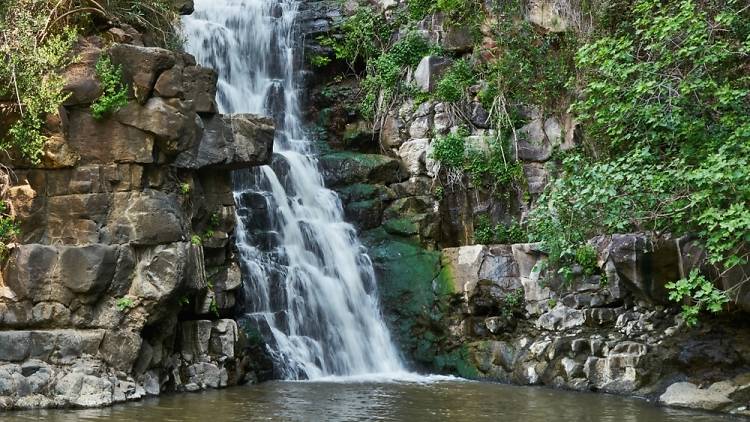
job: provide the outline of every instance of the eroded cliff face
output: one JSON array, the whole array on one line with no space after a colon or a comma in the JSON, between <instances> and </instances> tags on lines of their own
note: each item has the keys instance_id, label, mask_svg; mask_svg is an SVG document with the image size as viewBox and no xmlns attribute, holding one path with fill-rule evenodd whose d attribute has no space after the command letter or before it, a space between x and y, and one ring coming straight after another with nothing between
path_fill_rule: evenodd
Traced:
<instances>
[{"instance_id":1,"label":"eroded cliff face","mask_svg":"<svg viewBox=\"0 0 750 422\"><path fill-rule=\"evenodd\" d=\"M432 158L435 139L465 127L471 131L463 140L476 150L487 150L494 127L480 101L476 97L461 107L428 99L404 98L392 105L378 125L360 117L356 109L360 84L346 65L334 60L311 72L309 118L321 140L321 164L328 184L340 193L348 219L357 226L376 268L384 313L405 355L416 368L512 383L645 396L663 404L746 414L750 392L750 345L745 310L749 309L746 289L737 292L735 311L718 318L706 317L697 328L687 327L676 305L668 300L665 284L683 277L698 265L705 251L692 239L634 233L598 237L589 242L594 253L591 269L575 267L568 280L548 268L547 256L539 244L483 245L474 237L479 216L487 217L492 226L523 219L547 184L555 167L554 152L580 147L580 132L575 117L566 112L546 113L530 106L510 156L522 164L524 191L499 192L472 182L468 175L450 175ZM311 34L306 47L309 54L336 57L330 49L314 41L320 33L336 38L336 24L357 9L353 1L338 7L330 2L308 2L303 28ZM438 12L418 23L416 31L454 57L473 53L472 33L448 26ZM452 59L427 55L406 78L427 98ZM543 31L560 31L571 24L550 2L536 1L524 17ZM403 2L372 3L376 11L393 20ZM723 288L735 286L732 275L722 277Z\"/></svg>"},{"instance_id":2,"label":"eroded cliff face","mask_svg":"<svg viewBox=\"0 0 750 422\"><path fill-rule=\"evenodd\" d=\"M40 166L12 161L12 182L7 194L23 233L4 264L0 286L0 408L107 405L167 391L189 391L227 386L256 379L259 359L249 359L250 350L261 351L256 339L249 341L232 317L242 279L231 239L236 221L230 171L269 163L274 132L271 120L253 115L216 115L216 75L212 70L196 66L193 56L141 45L139 34L128 27L111 29L100 37L82 38L75 49L79 59L64 72L69 97L56 120L48 124L55 134L46 149ZM125 81L130 90L127 106L97 121L88 108L102 91L93 67L103 54L122 67Z\"/></svg>"}]
</instances>

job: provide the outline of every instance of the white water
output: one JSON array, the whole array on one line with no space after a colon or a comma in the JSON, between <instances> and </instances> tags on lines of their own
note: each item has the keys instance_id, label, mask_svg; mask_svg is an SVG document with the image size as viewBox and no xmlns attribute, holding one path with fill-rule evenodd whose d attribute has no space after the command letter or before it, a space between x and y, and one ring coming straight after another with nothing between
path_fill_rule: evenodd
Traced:
<instances>
[{"instance_id":1,"label":"white water","mask_svg":"<svg viewBox=\"0 0 750 422\"><path fill-rule=\"evenodd\" d=\"M334 379L341 376L359 379L368 374L382 374L382 379L397 379L406 374L380 313L372 265L352 226L344 221L341 203L336 194L325 188L310 141L306 136L301 122L297 65L301 48L295 26L298 2L291 0L195 0L195 13L183 20L186 48L202 65L214 68L219 74L217 99L221 113L252 113L273 116L277 126L273 165L234 174L235 200L238 206L236 241L242 264L247 296L246 317L257 325L268 343L280 376L286 379Z\"/></svg>"}]
</instances>

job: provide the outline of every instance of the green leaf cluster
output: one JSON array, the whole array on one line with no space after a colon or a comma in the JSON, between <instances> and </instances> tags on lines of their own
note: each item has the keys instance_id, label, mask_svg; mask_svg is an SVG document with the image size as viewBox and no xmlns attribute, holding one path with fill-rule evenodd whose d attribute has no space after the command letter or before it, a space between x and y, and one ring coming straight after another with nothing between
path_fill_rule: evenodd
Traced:
<instances>
[{"instance_id":1,"label":"green leaf cluster","mask_svg":"<svg viewBox=\"0 0 750 422\"><path fill-rule=\"evenodd\" d=\"M708 262L723 270L747 263L750 238L750 72L750 9L742 1L700 2L689 0L636 0L625 15L630 21L617 26L613 32L592 40L577 51L576 59L581 95L571 108L581 120L585 131L585 149L562 158L558 178L550 184L532 213L530 227L535 238L545 243L553 260L573 256L585 240L597 234L634 231L699 235L708 250ZM713 310L721 307L714 291L707 291L710 281L697 274L670 285L678 298L689 297L695 302L682 310L689 322L703 309Z\"/></svg>"},{"instance_id":2,"label":"green leaf cluster","mask_svg":"<svg viewBox=\"0 0 750 422\"><path fill-rule=\"evenodd\" d=\"M96 73L101 85L102 93L91 105L90 109L94 118L101 119L115 112L127 104L128 98L128 91L123 79L122 66L113 64L108 55L102 55L98 60L95 67Z\"/></svg>"},{"instance_id":3,"label":"green leaf cluster","mask_svg":"<svg viewBox=\"0 0 750 422\"><path fill-rule=\"evenodd\" d=\"M464 98L468 90L476 81L475 72L470 62L464 58L455 62L445 73L436 86L434 97L440 101L451 102L455 103Z\"/></svg>"},{"instance_id":4,"label":"green leaf cluster","mask_svg":"<svg viewBox=\"0 0 750 422\"><path fill-rule=\"evenodd\" d=\"M64 82L58 72L72 60L69 51L76 37L75 28L67 28L52 35L41 31L48 23L49 5L44 2L28 0L20 0L13 5L7 4L0 6L0 78L0 97L11 100L0 107L0 117L4 120L12 122L8 128L0 128L0 151L13 150L33 163L39 162L43 147L48 137L44 130L46 114L56 114L67 96L62 91Z\"/></svg>"},{"instance_id":5,"label":"green leaf cluster","mask_svg":"<svg viewBox=\"0 0 750 422\"><path fill-rule=\"evenodd\" d=\"M682 313L686 323L690 326L697 324L699 315L701 311L706 310L715 313L720 312L725 304L729 301L726 292L719 289L709 280L697 270L693 270L688 277L665 285L670 290L669 299L676 302L680 302L689 301L682 306Z\"/></svg>"}]
</instances>

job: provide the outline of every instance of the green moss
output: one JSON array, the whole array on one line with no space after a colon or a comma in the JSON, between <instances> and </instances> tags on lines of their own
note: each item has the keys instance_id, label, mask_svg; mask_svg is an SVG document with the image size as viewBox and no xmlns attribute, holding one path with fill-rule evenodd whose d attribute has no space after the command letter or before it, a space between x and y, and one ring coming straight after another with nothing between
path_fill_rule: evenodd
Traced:
<instances>
[{"instance_id":1,"label":"green moss","mask_svg":"<svg viewBox=\"0 0 750 422\"><path fill-rule=\"evenodd\" d=\"M399 236L412 236L418 234L418 228L417 224L409 218L402 218L389 220L383 223L383 227L388 233Z\"/></svg>"},{"instance_id":2,"label":"green moss","mask_svg":"<svg viewBox=\"0 0 750 422\"><path fill-rule=\"evenodd\" d=\"M468 346L464 344L459 347L449 352L441 354L435 356L434 361L436 369L442 372L448 372L457 374L462 377L472 379L480 378L480 373L471 360L471 354Z\"/></svg>"}]
</instances>

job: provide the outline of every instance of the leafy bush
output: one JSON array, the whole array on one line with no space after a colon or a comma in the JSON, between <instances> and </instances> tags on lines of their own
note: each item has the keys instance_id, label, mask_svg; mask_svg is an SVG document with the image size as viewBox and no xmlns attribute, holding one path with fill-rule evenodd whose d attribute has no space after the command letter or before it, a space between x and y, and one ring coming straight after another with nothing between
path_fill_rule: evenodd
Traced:
<instances>
[{"instance_id":1,"label":"leafy bush","mask_svg":"<svg viewBox=\"0 0 750 422\"><path fill-rule=\"evenodd\" d=\"M686 323L691 326L698 322L698 316L701 311L706 310L716 313L722 310L724 304L729 301L726 293L717 288L704 276L700 274L698 270L692 270L688 278L667 284L666 287L670 290L669 299L676 302L690 301L682 305L682 312Z\"/></svg>"},{"instance_id":2,"label":"leafy bush","mask_svg":"<svg viewBox=\"0 0 750 422\"><path fill-rule=\"evenodd\" d=\"M71 28L52 34L45 31L51 11L51 5L44 2L29 0L20 0L0 5L0 57L0 98L7 98L11 100L11 104L0 107L0 113L5 119L14 121L5 133L0 133L0 151L14 150L33 163L37 163L47 137L43 130L45 114L55 114L66 98L62 91L64 82L57 72L69 63L71 58L68 53L76 37L75 30Z\"/></svg>"},{"instance_id":3,"label":"leafy bush","mask_svg":"<svg viewBox=\"0 0 750 422\"><path fill-rule=\"evenodd\" d=\"M0 261L6 256L8 250L7 245L13 241L20 233L20 231L12 216L8 212L8 207L5 201L0 200Z\"/></svg>"},{"instance_id":4,"label":"leafy bush","mask_svg":"<svg viewBox=\"0 0 750 422\"><path fill-rule=\"evenodd\" d=\"M371 6L360 5L355 14L343 21L340 28L343 35L342 40L322 39L322 44L333 47L337 58L346 61L353 66L357 60L367 61L379 55L389 43L392 28L381 14L376 12Z\"/></svg>"},{"instance_id":5,"label":"leafy bush","mask_svg":"<svg viewBox=\"0 0 750 422\"><path fill-rule=\"evenodd\" d=\"M474 225L474 237L475 243L482 244L487 244L492 243L495 237L495 234L488 217L486 216L480 216Z\"/></svg>"},{"instance_id":6,"label":"leafy bush","mask_svg":"<svg viewBox=\"0 0 750 422\"><path fill-rule=\"evenodd\" d=\"M432 157L442 165L455 168L463 168L465 160L465 154L464 133L461 132L457 133L451 133L447 135L436 138L432 143Z\"/></svg>"},{"instance_id":7,"label":"leafy bush","mask_svg":"<svg viewBox=\"0 0 750 422\"><path fill-rule=\"evenodd\" d=\"M680 234L697 233L704 242L709 253L707 261L723 270L748 262L747 250L750 237L750 79L747 72L750 61L750 11L745 2L730 0L721 3L686 0L636 0L627 14L633 21L617 26L615 32L593 40L578 51L576 58L581 79L582 95L572 108L584 123L587 149L563 159L561 176L550 184L532 213L531 226L535 239L544 241L553 260L573 256L586 239L596 234L633 231ZM694 322L701 309L718 310L724 302L719 292L709 289L710 281L697 274L669 285L678 301L689 296L695 303L682 309L686 320Z\"/></svg>"},{"instance_id":8,"label":"leafy bush","mask_svg":"<svg viewBox=\"0 0 750 422\"><path fill-rule=\"evenodd\" d=\"M379 55L367 61L367 75L363 81L362 85L365 95L360 107L361 112L365 117L376 118L379 110L384 109L389 109L391 104L401 91L408 89L403 82L407 70L416 66L423 57L431 52L431 45L422 35L415 32L410 32L388 47Z\"/></svg>"},{"instance_id":9,"label":"leafy bush","mask_svg":"<svg viewBox=\"0 0 750 422\"><path fill-rule=\"evenodd\" d=\"M470 86L474 84L476 80L474 71L469 61L464 59L455 62L446 72L437 84L435 91L435 98L441 101L452 102L457 102L462 99Z\"/></svg>"},{"instance_id":10,"label":"leafy bush","mask_svg":"<svg viewBox=\"0 0 750 422\"><path fill-rule=\"evenodd\" d=\"M118 110L127 104L127 88L123 81L122 69L120 65L114 65L108 56L102 55L96 63L96 74L101 83L102 91L101 96L94 101L91 106L91 111L94 118L99 119Z\"/></svg>"}]
</instances>

